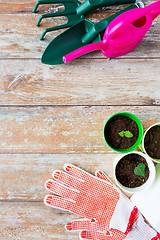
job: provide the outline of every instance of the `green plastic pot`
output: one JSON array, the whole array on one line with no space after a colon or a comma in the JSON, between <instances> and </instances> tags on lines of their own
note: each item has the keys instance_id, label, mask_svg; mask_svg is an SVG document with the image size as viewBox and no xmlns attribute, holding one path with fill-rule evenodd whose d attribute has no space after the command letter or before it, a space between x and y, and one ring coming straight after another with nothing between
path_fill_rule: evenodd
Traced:
<instances>
[{"instance_id":1,"label":"green plastic pot","mask_svg":"<svg viewBox=\"0 0 160 240\"><path fill-rule=\"evenodd\" d=\"M121 112L117 113L113 115L109 118L105 124L103 132L104 138L107 145L114 151L122 153L126 153L130 152L134 150L139 146L142 141L143 135L143 127L141 121L134 115L128 112ZM124 116L128 117L134 121L135 121L138 127L139 131L139 135L137 140L134 145L126 149L121 149L113 148L107 141L105 137L105 129L107 124L111 119L112 118L116 116Z\"/></svg>"}]
</instances>

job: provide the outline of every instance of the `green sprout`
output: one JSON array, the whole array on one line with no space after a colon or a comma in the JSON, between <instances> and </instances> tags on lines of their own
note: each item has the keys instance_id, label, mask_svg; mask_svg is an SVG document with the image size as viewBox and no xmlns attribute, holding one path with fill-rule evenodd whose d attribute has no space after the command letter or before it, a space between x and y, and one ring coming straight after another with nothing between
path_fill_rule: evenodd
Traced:
<instances>
[{"instance_id":1,"label":"green sprout","mask_svg":"<svg viewBox=\"0 0 160 240\"><path fill-rule=\"evenodd\" d=\"M134 172L135 174L140 176L145 177L145 167L146 167L144 163L141 163L139 164L135 167Z\"/></svg>"},{"instance_id":2,"label":"green sprout","mask_svg":"<svg viewBox=\"0 0 160 240\"><path fill-rule=\"evenodd\" d=\"M122 131L118 133L121 137L132 138L133 136L133 134L129 131Z\"/></svg>"}]
</instances>

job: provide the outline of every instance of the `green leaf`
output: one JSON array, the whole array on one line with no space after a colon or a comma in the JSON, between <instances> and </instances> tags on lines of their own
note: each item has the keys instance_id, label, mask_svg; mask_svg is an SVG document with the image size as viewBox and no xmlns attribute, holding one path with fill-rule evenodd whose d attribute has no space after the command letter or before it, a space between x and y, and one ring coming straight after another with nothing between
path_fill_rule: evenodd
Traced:
<instances>
[{"instance_id":1,"label":"green leaf","mask_svg":"<svg viewBox=\"0 0 160 240\"><path fill-rule=\"evenodd\" d=\"M125 137L130 138L134 137L133 136L133 134L129 131L125 131L124 133Z\"/></svg>"},{"instance_id":2,"label":"green leaf","mask_svg":"<svg viewBox=\"0 0 160 240\"><path fill-rule=\"evenodd\" d=\"M118 133L121 137L124 137L125 135L125 131L122 131Z\"/></svg>"},{"instance_id":3,"label":"green leaf","mask_svg":"<svg viewBox=\"0 0 160 240\"><path fill-rule=\"evenodd\" d=\"M135 167L134 172L135 174L140 176L145 177L145 167L146 167L144 163L141 163L139 164Z\"/></svg>"},{"instance_id":4,"label":"green leaf","mask_svg":"<svg viewBox=\"0 0 160 240\"><path fill-rule=\"evenodd\" d=\"M118 133L121 137L122 137L126 136L124 137L129 138L133 137L133 135L130 131L122 131Z\"/></svg>"}]
</instances>

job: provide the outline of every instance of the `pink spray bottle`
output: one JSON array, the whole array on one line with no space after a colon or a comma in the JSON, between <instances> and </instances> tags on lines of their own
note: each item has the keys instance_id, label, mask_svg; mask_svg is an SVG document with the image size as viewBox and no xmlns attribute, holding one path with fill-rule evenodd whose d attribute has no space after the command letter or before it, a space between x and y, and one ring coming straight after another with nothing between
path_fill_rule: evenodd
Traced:
<instances>
[{"instance_id":1,"label":"pink spray bottle","mask_svg":"<svg viewBox=\"0 0 160 240\"><path fill-rule=\"evenodd\" d=\"M89 44L70 53L63 57L63 61L66 63L74 59L92 51L101 50L104 55L110 58L117 57L126 54L131 51L140 43L144 36L151 26L153 21L160 13L160 1L158 1L144 8L133 9L126 12L122 14L113 20L108 26L105 31L103 38L101 42Z\"/></svg>"}]
</instances>

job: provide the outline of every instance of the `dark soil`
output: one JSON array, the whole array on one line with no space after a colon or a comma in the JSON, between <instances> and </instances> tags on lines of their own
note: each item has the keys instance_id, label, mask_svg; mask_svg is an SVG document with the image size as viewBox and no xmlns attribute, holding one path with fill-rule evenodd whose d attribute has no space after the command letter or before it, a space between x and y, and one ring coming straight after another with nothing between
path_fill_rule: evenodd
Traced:
<instances>
[{"instance_id":1,"label":"dark soil","mask_svg":"<svg viewBox=\"0 0 160 240\"><path fill-rule=\"evenodd\" d=\"M160 126L155 126L151 128L147 133L145 137L144 142L145 149L148 155L153 158L158 159L160 159Z\"/></svg>"},{"instance_id":2,"label":"dark soil","mask_svg":"<svg viewBox=\"0 0 160 240\"><path fill-rule=\"evenodd\" d=\"M118 163L116 167L116 176L118 181L124 186L129 188L133 188L138 187L144 184L147 180L149 176L149 170L148 165L145 159L141 156L137 154L132 153L123 157ZM135 174L134 171L135 167L140 163L144 163L146 165L145 170L145 177L140 176Z\"/></svg>"},{"instance_id":3,"label":"dark soil","mask_svg":"<svg viewBox=\"0 0 160 240\"><path fill-rule=\"evenodd\" d=\"M126 116L120 115L121 116L116 116L110 119L108 123L106 124L105 128L104 133L106 140L110 146L116 149L125 149L129 148L135 144L137 140L139 135L139 131L138 126L135 121L130 118ZM133 135L133 137L129 138L125 137L121 137L118 133L122 132L120 131L130 131Z\"/></svg>"}]
</instances>

